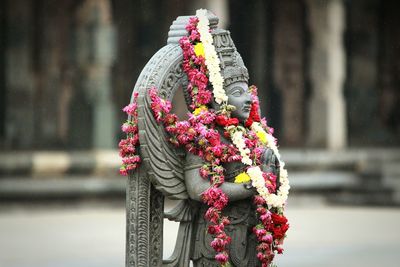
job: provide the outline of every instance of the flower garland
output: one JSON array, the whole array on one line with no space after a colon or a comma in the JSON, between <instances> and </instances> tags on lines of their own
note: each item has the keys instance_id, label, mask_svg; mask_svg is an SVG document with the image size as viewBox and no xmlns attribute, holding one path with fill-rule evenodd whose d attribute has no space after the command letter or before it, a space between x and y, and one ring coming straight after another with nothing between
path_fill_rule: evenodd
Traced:
<instances>
[{"instance_id":1,"label":"flower garland","mask_svg":"<svg viewBox=\"0 0 400 267\"><path fill-rule=\"evenodd\" d=\"M120 168L120 174L125 176L129 174L127 173L137 168L141 161L140 157L137 152L137 148L139 145L139 141L137 121L138 117L136 100L137 102L138 93L134 92L133 96L133 100L131 104L123 108L123 111L129 116L127 121L123 124L121 128L124 133L126 133L126 138L121 140L119 144L120 151L119 154L122 159L123 164Z\"/></svg>"},{"instance_id":2,"label":"flower garland","mask_svg":"<svg viewBox=\"0 0 400 267\"><path fill-rule=\"evenodd\" d=\"M197 25L198 32L200 33L200 40L204 47L205 61L209 74L209 78L213 88L213 92L216 103L221 104L224 102L227 102L228 98L225 93L223 86L224 79L221 74L220 61L218 56L213 45L213 39L210 30L209 25L209 21L207 17L206 10L202 9L196 10L196 16L199 21Z\"/></svg>"},{"instance_id":3,"label":"flower garland","mask_svg":"<svg viewBox=\"0 0 400 267\"><path fill-rule=\"evenodd\" d=\"M223 215L223 210L229 202L228 196L219 188L225 182L223 163L241 161L248 166L246 171L236 177L235 183L251 182L258 192L253 201L259 221L253 231L258 240L257 251L257 257L264 267L270 266L276 252L282 253L282 243L289 226L283 212L289 189L287 174L277 148L272 128L267 127L265 119L261 119L258 112L259 106L256 86L249 87L253 100L249 117L243 126L239 125L239 120L230 116L232 109L227 103L228 98L224 90L220 66L220 62L214 47L205 10L198 10L195 17L190 18L186 28L189 34L181 38L179 42L183 52L183 69L188 78L188 89L192 102L188 120L180 121L175 114L170 114L171 103L158 97L156 87L149 90L152 111L157 122L162 123L169 136L169 141L176 146L183 146L187 151L200 157L205 161L199 171L200 176L210 181L210 187L201 194L202 200L208 207L204 217L209 222L207 231L213 238L210 245L216 252L215 259L223 266L229 266L229 258L227 246L232 240L225 231L226 226L230 224L229 218ZM140 161L133 147L138 144L137 129L137 113L135 103L123 109L132 117L127 126L122 129L129 136L120 142L121 154L124 164L121 168L122 174L137 167ZM260 167L262 156L266 148L271 149L280 162L280 187L276 189L276 177L273 173L263 172ZM218 113L208 109L207 105L211 102L213 94L216 103L221 104L221 109ZM221 141L220 134L214 127L221 126L225 131L224 136L231 139L232 143L227 144Z\"/></svg>"}]
</instances>

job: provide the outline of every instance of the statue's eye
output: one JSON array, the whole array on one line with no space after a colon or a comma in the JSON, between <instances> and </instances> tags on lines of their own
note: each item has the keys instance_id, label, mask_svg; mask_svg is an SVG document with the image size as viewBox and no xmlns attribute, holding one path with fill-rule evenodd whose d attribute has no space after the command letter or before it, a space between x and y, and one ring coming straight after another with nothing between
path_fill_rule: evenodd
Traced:
<instances>
[{"instance_id":1,"label":"statue's eye","mask_svg":"<svg viewBox=\"0 0 400 267\"><path fill-rule=\"evenodd\" d=\"M235 87L237 88L234 88L231 92L232 95L237 97L241 96L244 92L243 88L239 87Z\"/></svg>"}]
</instances>

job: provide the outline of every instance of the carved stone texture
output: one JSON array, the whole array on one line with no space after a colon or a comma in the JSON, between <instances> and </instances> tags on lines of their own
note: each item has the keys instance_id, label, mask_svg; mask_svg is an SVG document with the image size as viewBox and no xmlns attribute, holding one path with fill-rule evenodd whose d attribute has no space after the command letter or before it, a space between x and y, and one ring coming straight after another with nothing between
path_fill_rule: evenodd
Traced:
<instances>
[{"instance_id":1,"label":"carved stone texture","mask_svg":"<svg viewBox=\"0 0 400 267\"><path fill-rule=\"evenodd\" d=\"M150 106L150 101L148 95L148 90L153 87L159 88L159 96L172 102L176 90L186 83L186 78L181 68L181 64L183 57L182 52L177 42L178 36L182 37L182 32L176 34L176 30L171 26L169 44L159 50L149 61L141 73L135 86L134 91L139 93L138 102L138 122L140 142L140 152L143 162L140 168L129 177L127 191L127 231L126 266L162 266L162 247L163 237L162 233L163 223L163 209L164 195L177 199L188 199L183 179L183 168L182 161L175 148L166 142L166 136L162 127L155 122ZM179 28L187 23L188 17L178 19ZM183 266L182 264L171 261L168 266Z\"/></svg>"}]
</instances>

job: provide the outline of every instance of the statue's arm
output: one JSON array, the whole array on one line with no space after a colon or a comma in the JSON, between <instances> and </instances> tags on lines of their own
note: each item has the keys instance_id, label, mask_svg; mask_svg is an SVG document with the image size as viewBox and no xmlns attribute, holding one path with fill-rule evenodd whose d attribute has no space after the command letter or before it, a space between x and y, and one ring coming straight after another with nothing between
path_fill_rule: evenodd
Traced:
<instances>
[{"instance_id":1,"label":"statue's arm","mask_svg":"<svg viewBox=\"0 0 400 267\"><path fill-rule=\"evenodd\" d=\"M185 170L185 181L187 190L190 198L197 201L201 201L201 194L210 187L210 182L200 176L199 169L203 164L203 160L199 157L189 153L186 158L188 164ZM228 197L230 201L234 201L248 198L254 195L255 191L253 188L247 190L245 184L238 184L230 182L224 182L220 187L223 191Z\"/></svg>"}]
</instances>

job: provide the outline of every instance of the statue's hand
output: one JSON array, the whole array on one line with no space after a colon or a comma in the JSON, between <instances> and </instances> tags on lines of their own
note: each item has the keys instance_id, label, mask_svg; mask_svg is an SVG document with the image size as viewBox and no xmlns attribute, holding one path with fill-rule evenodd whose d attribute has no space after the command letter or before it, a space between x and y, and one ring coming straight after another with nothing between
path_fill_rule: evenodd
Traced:
<instances>
[{"instance_id":1,"label":"statue's hand","mask_svg":"<svg viewBox=\"0 0 400 267\"><path fill-rule=\"evenodd\" d=\"M251 190L256 191L256 190L255 186L254 188L251 181L244 183L243 184L244 188L248 190Z\"/></svg>"},{"instance_id":2,"label":"statue's hand","mask_svg":"<svg viewBox=\"0 0 400 267\"><path fill-rule=\"evenodd\" d=\"M267 172L271 172L275 174L276 175L278 174L279 166L279 162L276 157L272 149L268 148L266 148L261 158L262 167L263 171Z\"/></svg>"}]
</instances>

